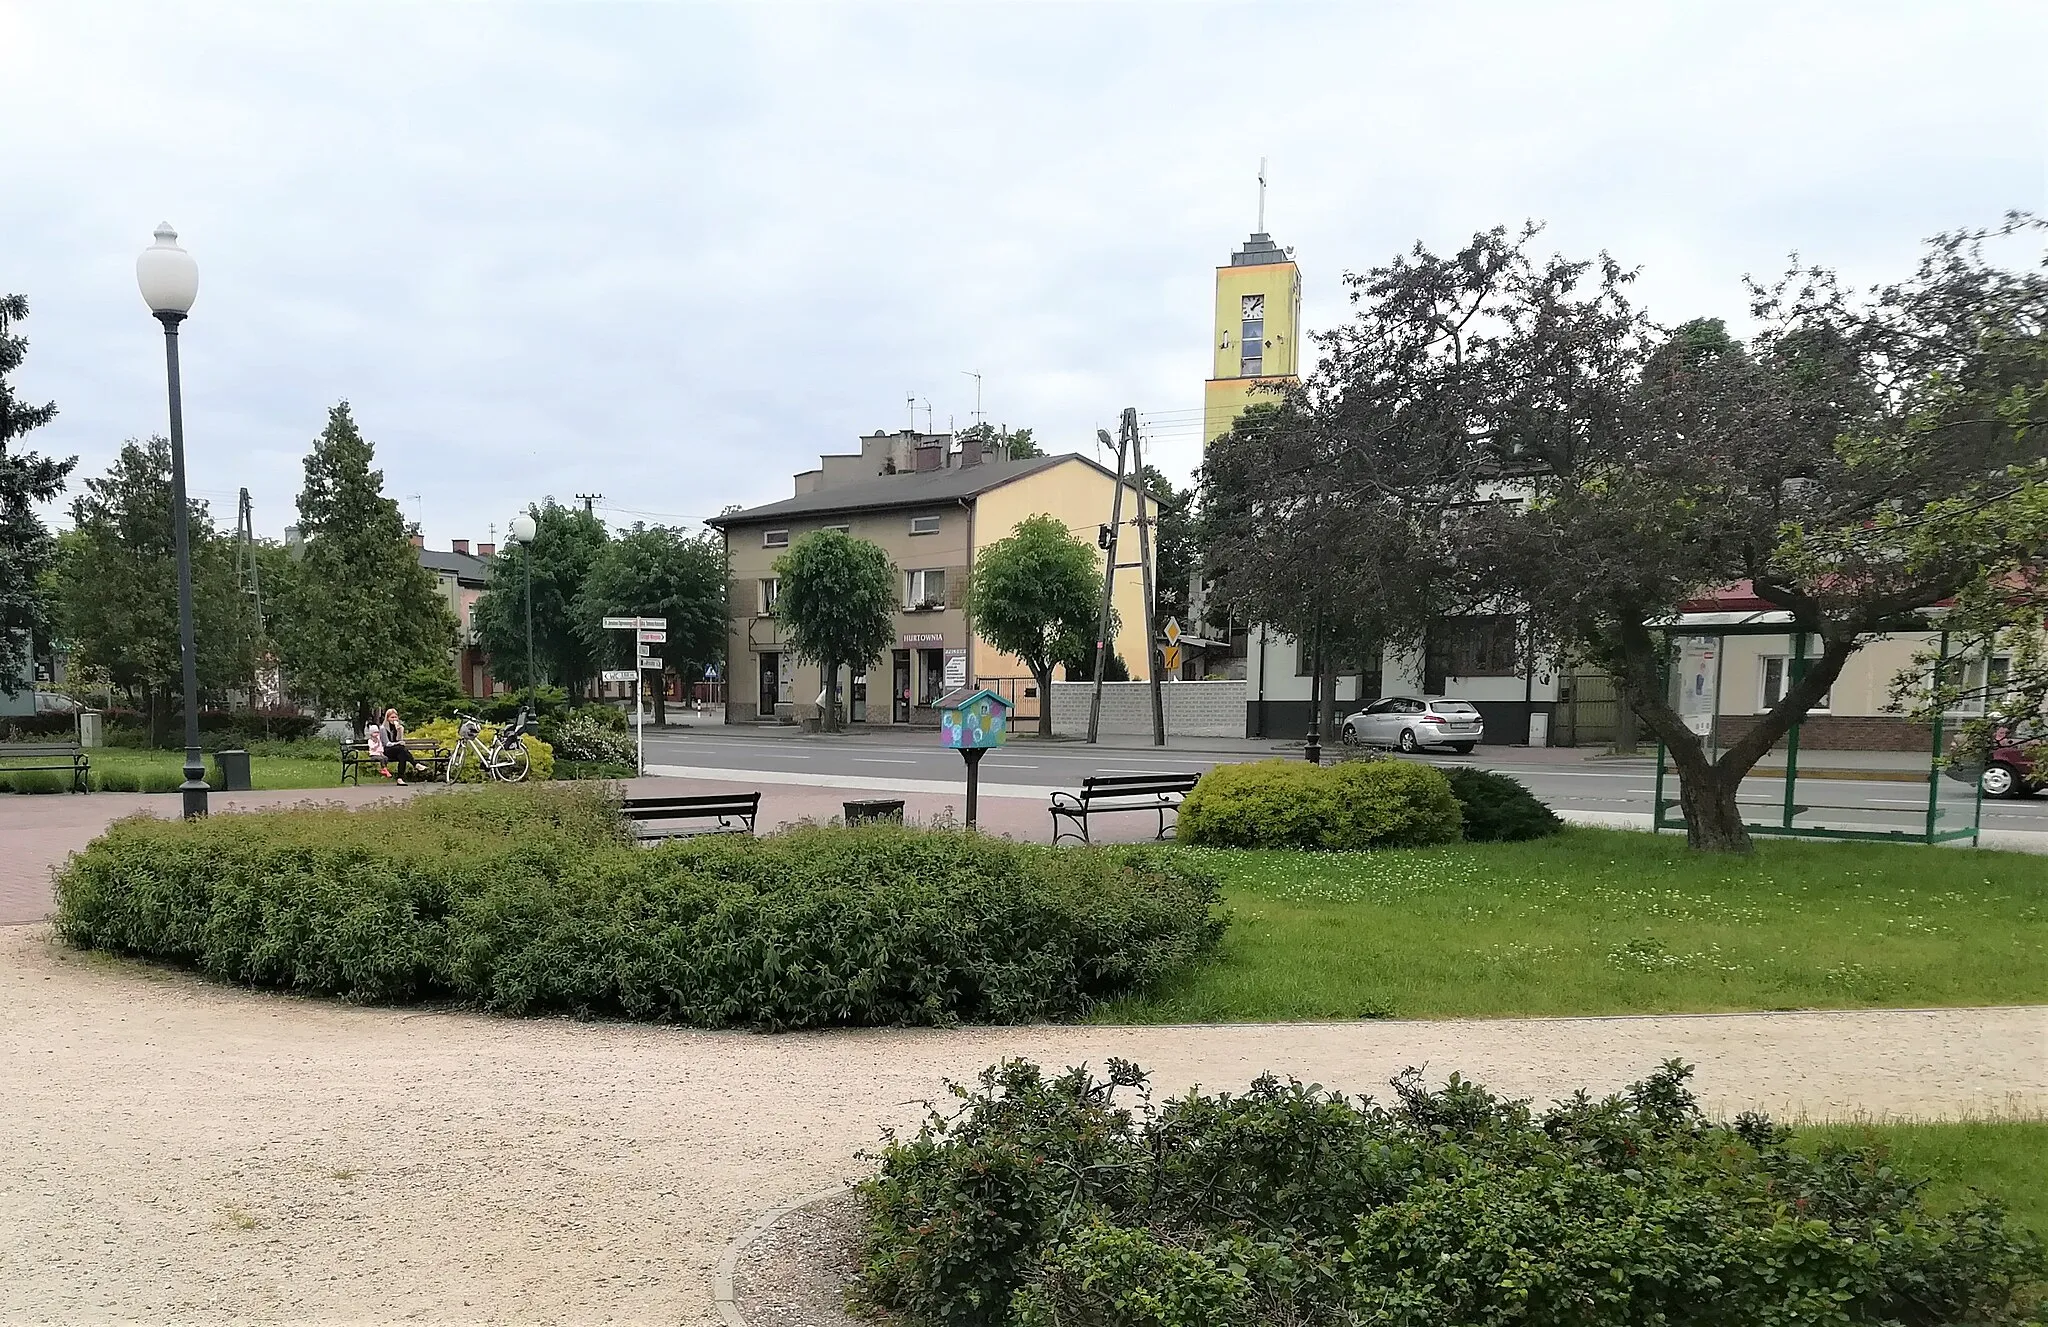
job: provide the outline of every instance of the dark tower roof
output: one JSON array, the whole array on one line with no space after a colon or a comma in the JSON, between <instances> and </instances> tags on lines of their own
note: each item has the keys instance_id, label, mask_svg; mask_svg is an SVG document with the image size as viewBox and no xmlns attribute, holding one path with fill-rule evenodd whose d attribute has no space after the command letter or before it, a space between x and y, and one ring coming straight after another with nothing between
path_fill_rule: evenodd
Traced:
<instances>
[{"instance_id":1,"label":"dark tower roof","mask_svg":"<svg viewBox=\"0 0 2048 1327\"><path fill-rule=\"evenodd\" d=\"M1262 231L1251 234L1244 246L1232 254L1230 266L1258 265L1280 263L1291 261L1290 255L1273 241L1268 233Z\"/></svg>"}]
</instances>

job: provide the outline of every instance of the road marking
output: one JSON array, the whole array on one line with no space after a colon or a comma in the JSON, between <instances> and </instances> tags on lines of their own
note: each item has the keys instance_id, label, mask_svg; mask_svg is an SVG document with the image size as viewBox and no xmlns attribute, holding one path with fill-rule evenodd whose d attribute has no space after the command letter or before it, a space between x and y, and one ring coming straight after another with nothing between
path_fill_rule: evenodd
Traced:
<instances>
[{"instance_id":1,"label":"road marking","mask_svg":"<svg viewBox=\"0 0 2048 1327\"><path fill-rule=\"evenodd\" d=\"M901 759L876 757L851 757L851 763L877 763L900 764L915 764L914 760L906 758Z\"/></svg>"}]
</instances>

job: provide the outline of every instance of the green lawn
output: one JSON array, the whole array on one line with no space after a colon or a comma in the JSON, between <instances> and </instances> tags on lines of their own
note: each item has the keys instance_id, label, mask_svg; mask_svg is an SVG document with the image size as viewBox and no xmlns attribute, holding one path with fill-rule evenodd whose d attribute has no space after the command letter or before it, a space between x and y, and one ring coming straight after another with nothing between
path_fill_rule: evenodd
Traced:
<instances>
[{"instance_id":1,"label":"green lawn","mask_svg":"<svg viewBox=\"0 0 2048 1327\"><path fill-rule=\"evenodd\" d=\"M1109 1004L1096 1015L1104 1022L1199 1022L1386 1017L1545 1015L2048 1002L2048 860L2022 854L1908 846L1764 841L1748 860L1691 854L1678 837L1574 828L1534 843L1342 854L1194 850L1223 877L1233 920L1216 959L1144 998Z\"/></svg>"},{"instance_id":2,"label":"green lawn","mask_svg":"<svg viewBox=\"0 0 2048 1327\"><path fill-rule=\"evenodd\" d=\"M175 788L182 779L182 752L100 747L88 753L95 776L112 776L124 790L134 790L134 778L143 778L142 790L163 791ZM292 756L253 755L251 759L251 783L258 789L328 788L338 786L340 769L338 754L321 759ZM217 782L216 764L209 753L205 763L209 783Z\"/></svg>"},{"instance_id":3,"label":"green lawn","mask_svg":"<svg viewBox=\"0 0 2048 1327\"><path fill-rule=\"evenodd\" d=\"M1888 1146L1894 1161L1906 1170L1931 1178L1930 1198L1938 1209L1949 1209L1971 1199L1973 1189L2000 1198L2016 1220L2048 1239L2048 1122L2036 1120L1893 1124L1880 1126L1838 1125L1808 1126L1797 1131L1799 1143L1815 1148L1831 1140L1858 1146L1875 1140Z\"/></svg>"}]
</instances>

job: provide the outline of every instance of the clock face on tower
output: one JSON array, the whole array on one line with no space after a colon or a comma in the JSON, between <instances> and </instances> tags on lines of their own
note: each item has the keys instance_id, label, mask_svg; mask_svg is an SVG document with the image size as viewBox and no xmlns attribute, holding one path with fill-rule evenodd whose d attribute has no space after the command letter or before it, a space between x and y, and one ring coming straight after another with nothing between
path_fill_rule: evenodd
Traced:
<instances>
[{"instance_id":1,"label":"clock face on tower","mask_svg":"<svg viewBox=\"0 0 2048 1327\"><path fill-rule=\"evenodd\" d=\"M1247 320L1263 318L1264 295L1245 295L1241 297L1241 317Z\"/></svg>"}]
</instances>

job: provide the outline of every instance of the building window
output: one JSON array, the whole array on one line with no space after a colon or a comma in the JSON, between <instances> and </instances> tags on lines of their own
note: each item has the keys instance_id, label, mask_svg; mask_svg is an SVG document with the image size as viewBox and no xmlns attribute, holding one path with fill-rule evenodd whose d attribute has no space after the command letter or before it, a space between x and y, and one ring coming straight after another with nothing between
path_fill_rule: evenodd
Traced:
<instances>
[{"instance_id":1,"label":"building window","mask_svg":"<svg viewBox=\"0 0 2048 1327\"><path fill-rule=\"evenodd\" d=\"M1256 354L1241 356L1240 367L1240 377L1253 377L1262 375L1262 357Z\"/></svg>"},{"instance_id":2,"label":"building window","mask_svg":"<svg viewBox=\"0 0 2048 1327\"><path fill-rule=\"evenodd\" d=\"M922 569L905 572L905 609L913 610L943 609L946 605L945 571L941 569Z\"/></svg>"},{"instance_id":3,"label":"building window","mask_svg":"<svg viewBox=\"0 0 2048 1327\"><path fill-rule=\"evenodd\" d=\"M1792 683L1792 657L1781 655L1767 655L1759 657L1759 698L1757 712L1762 713L1773 709L1783 698ZM1831 691L1815 703L1811 712L1819 713L1831 711Z\"/></svg>"},{"instance_id":4,"label":"building window","mask_svg":"<svg viewBox=\"0 0 2048 1327\"><path fill-rule=\"evenodd\" d=\"M774 613L779 599L779 578L764 578L759 581L759 616L770 616Z\"/></svg>"},{"instance_id":5,"label":"building window","mask_svg":"<svg viewBox=\"0 0 2048 1327\"><path fill-rule=\"evenodd\" d=\"M1986 658L1981 656L1966 660L1951 659L1948 664L1949 675L1960 688L1961 694L1947 712L1956 715L1981 715L2002 705L2011 671L2011 658L2003 655Z\"/></svg>"},{"instance_id":6,"label":"building window","mask_svg":"<svg viewBox=\"0 0 2048 1327\"><path fill-rule=\"evenodd\" d=\"M850 524L837 524L823 527L826 530L849 534L851 529Z\"/></svg>"},{"instance_id":7,"label":"building window","mask_svg":"<svg viewBox=\"0 0 2048 1327\"><path fill-rule=\"evenodd\" d=\"M928 516L914 516L910 518L909 533L913 535L926 535L939 533L941 517L934 515Z\"/></svg>"},{"instance_id":8,"label":"building window","mask_svg":"<svg viewBox=\"0 0 2048 1327\"><path fill-rule=\"evenodd\" d=\"M1501 677L1516 676L1518 656L1518 621L1512 614L1487 614L1439 619L1431 624L1427 652L1428 673L1446 678Z\"/></svg>"},{"instance_id":9,"label":"building window","mask_svg":"<svg viewBox=\"0 0 2048 1327\"><path fill-rule=\"evenodd\" d=\"M789 532L786 528L779 530L767 530L762 533L762 547L787 547L789 543Z\"/></svg>"}]
</instances>

